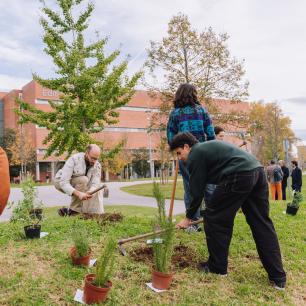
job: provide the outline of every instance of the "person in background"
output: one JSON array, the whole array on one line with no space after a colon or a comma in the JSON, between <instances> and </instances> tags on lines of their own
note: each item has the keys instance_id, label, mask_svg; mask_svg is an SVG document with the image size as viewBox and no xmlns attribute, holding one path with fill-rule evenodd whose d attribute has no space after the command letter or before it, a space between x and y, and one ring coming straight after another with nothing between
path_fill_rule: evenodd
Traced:
<instances>
[{"instance_id":1,"label":"person in background","mask_svg":"<svg viewBox=\"0 0 306 306\"><path fill-rule=\"evenodd\" d=\"M301 192L302 182L302 172L298 165L297 161L291 161L292 169L293 169L291 174L292 180L292 187L293 191L296 191Z\"/></svg>"},{"instance_id":2,"label":"person in background","mask_svg":"<svg viewBox=\"0 0 306 306\"><path fill-rule=\"evenodd\" d=\"M279 160L279 164L283 173L283 178L281 183L282 189L282 200L286 200L286 194L287 182L289 175L289 170L284 161L285 160Z\"/></svg>"},{"instance_id":3,"label":"person in background","mask_svg":"<svg viewBox=\"0 0 306 306\"><path fill-rule=\"evenodd\" d=\"M181 132L189 132L200 142L210 141L215 139L214 129L211 118L205 108L199 102L196 89L192 84L184 83L179 86L175 94L173 103L174 108L170 114L167 126L167 137L169 145L175 135ZM189 208L190 202L189 173L184 161L179 160L179 169L183 179L184 191L184 201L186 210ZM205 188L204 199L206 202L215 189L214 185L209 184ZM192 217L193 221L200 219L200 207ZM187 230L188 232L199 231L200 227L192 225Z\"/></svg>"},{"instance_id":4,"label":"person in background","mask_svg":"<svg viewBox=\"0 0 306 306\"><path fill-rule=\"evenodd\" d=\"M214 129L215 134L216 138L216 140L220 140L222 141L224 140L225 132L223 128L219 126L215 126Z\"/></svg>"},{"instance_id":5,"label":"person in background","mask_svg":"<svg viewBox=\"0 0 306 306\"><path fill-rule=\"evenodd\" d=\"M271 159L270 164L267 168L267 177L270 187L270 191L272 200L276 200L276 192L278 196L278 200L282 200L282 180L283 176L282 171L280 166L276 164L274 160L272 160Z\"/></svg>"}]
</instances>

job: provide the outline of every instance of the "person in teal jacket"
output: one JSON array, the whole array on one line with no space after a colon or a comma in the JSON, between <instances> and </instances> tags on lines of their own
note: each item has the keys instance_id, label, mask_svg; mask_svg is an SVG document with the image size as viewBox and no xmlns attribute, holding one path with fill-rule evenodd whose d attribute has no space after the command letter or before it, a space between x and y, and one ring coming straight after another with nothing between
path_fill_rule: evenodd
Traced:
<instances>
[{"instance_id":1,"label":"person in teal jacket","mask_svg":"<svg viewBox=\"0 0 306 306\"><path fill-rule=\"evenodd\" d=\"M209 141L215 139L214 127L211 119L207 111L199 102L196 89L194 85L188 83L184 83L179 86L176 92L173 104L174 108L170 114L167 126L167 135L168 143L170 143L175 135L180 132L189 132L200 142ZM184 201L186 209L188 209L190 205L189 174L184 161L179 161L179 169L183 179L184 193ZM215 186L208 184L205 188L204 198L206 202L215 189ZM193 225L186 230L189 232L199 231L201 227ZM193 221L200 219L200 209L198 209L192 217Z\"/></svg>"}]
</instances>

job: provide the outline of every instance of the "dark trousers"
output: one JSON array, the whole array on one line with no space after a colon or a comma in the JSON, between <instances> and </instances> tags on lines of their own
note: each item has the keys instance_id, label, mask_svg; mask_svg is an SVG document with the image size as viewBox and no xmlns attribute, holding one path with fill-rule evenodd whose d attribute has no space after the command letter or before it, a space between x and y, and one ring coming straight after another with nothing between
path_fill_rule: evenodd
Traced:
<instances>
[{"instance_id":1,"label":"dark trousers","mask_svg":"<svg viewBox=\"0 0 306 306\"><path fill-rule=\"evenodd\" d=\"M254 238L259 256L264 267L268 274L270 280L286 281L286 275L283 268L278 240L273 223L269 216L268 186L263 168L258 168L250 171L238 173L228 176L222 184L218 185L211 199L206 208L204 215L204 226L209 254L208 265L211 271L223 274L227 273L229 247L232 236L234 221L235 216L240 207L245 215L246 220L250 227Z\"/></svg>"},{"instance_id":2,"label":"dark trousers","mask_svg":"<svg viewBox=\"0 0 306 306\"><path fill-rule=\"evenodd\" d=\"M286 200L286 190L287 186L282 184L282 200Z\"/></svg>"}]
</instances>

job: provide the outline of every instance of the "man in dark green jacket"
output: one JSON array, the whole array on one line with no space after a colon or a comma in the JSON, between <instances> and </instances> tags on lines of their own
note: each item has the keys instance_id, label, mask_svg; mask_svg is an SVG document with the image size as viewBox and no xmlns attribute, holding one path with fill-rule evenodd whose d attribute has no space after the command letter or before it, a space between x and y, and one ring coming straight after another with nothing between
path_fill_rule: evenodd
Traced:
<instances>
[{"instance_id":1,"label":"man in dark green jacket","mask_svg":"<svg viewBox=\"0 0 306 306\"><path fill-rule=\"evenodd\" d=\"M215 140L205 143L198 143L197 139L190 133L180 133L175 136L170 144L170 150L177 154L178 158L186 162L190 175L190 188L192 200L189 208L186 212L186 218L177 224L177 228L185 228L189 226L191 217L200 206L203 198L204 188L207 183L218 185L204 211L204 226L209 254L209 261L201 263L199 267L201 271L227 275L228 253L233 230L234 219L237 211L241 208L251 229L255 241L259 256L273 286L277 289L284 290L286 282L286 274L283 268L278 239L272 221L269 217L268 185L263 167L255 157L247 152L227 142Z\"/></svg>"}]
</instances>

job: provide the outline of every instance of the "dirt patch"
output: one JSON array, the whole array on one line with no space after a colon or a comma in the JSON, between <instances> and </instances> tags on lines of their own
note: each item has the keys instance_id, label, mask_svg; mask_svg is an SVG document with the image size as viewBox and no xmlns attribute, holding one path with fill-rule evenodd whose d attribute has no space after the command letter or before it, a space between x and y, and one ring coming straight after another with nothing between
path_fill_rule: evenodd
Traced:
<instances>
[{"instance_id":1,"label":"dirt patch","mask_svg":"<svg viewBox=\"0 0 306 306\"><path fill-rule=\"evenodd\" d=\"M148 263L148 264L152 263L153 257L153 251L152 247L141 247L131 251L129 254L132 259L137 262L141 262Z\"/></svg>"},{"instance_id":2,"label":"dirt patch","mask_svg":"<svg viewBox=\"0 0 306 306\"><path fill-rule=\"evenodd\" d=\"M196 266L198 262L196 254L194 250L187 246L183 245L179 245L174 247L174 250L171 261L173 267L175 268L179 268L194 267ZM132 259L137 262L143 262L147 264L152 265L153 263L153 251L152 247L141 247L131 251L129 254Z\"/></svg>"},{"instance_id":3,"label":"dirt patch","mask_svg":"<svg viewBox=\"0 0 306 306\"><path fill-rule=\"evenodd\" d=\"M110 213L98 214L94 214L84 213L83 215L82 213L82 218L86 220L90 219L95 220L100 224L103 225L110 223L121 222L123 219L123 215L120 213Z\"/></svg>"},{"instance_id":4,"label":"dirt patch","mask_svg":"<svg viewBox=\"0 0 306 306\"><path fill-rule=\"evenodd\" d=\"M259 260L259 257L260 256L256 255L249 254L244 257L248 259L249 260L253 260L251 261L255 260Z\"/></svg>"},{"instance_id":5,"label":"dirt patch","mask_svg":"<svg viewBox=\"0 0 306 306\"><path fill-rule=\"evenodd\" d=\"M179 245L175 247L174 252L172 258L172 264L178 268L195 267L198 263L196 254L194 250L184 245Z\"/></svg>"}]
</instances>

